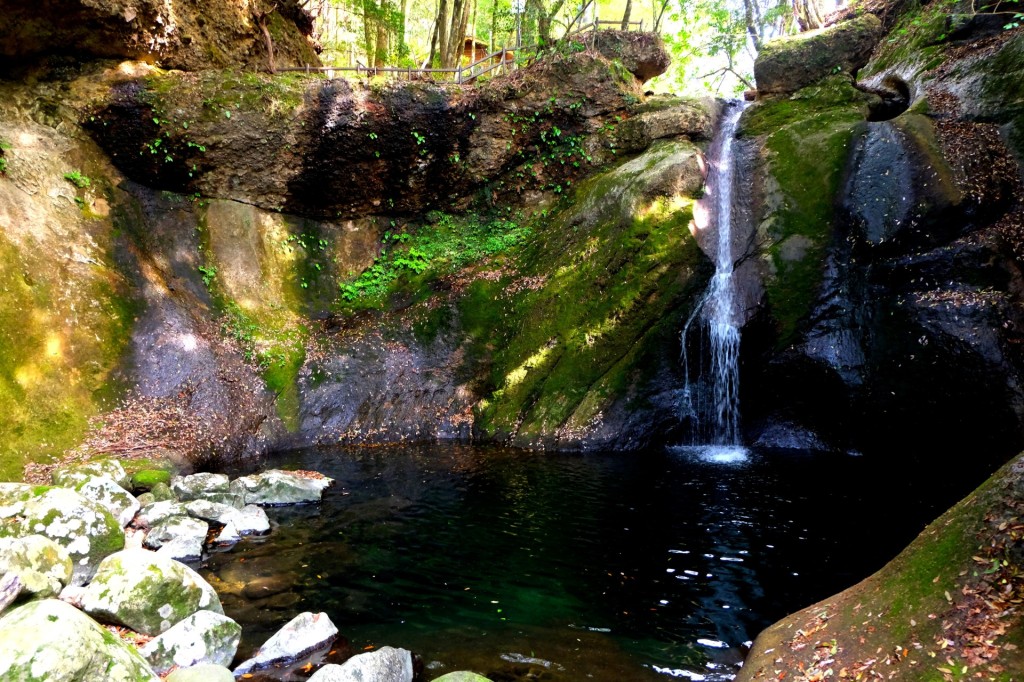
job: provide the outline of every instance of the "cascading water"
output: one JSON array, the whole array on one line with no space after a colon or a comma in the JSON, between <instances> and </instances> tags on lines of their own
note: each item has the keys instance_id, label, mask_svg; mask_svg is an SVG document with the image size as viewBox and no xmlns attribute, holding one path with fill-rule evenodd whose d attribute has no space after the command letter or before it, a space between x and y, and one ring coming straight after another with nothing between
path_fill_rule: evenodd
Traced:
<instances>
[{"instance_id":1,"label":"cascading water","mask_svg":"<svg viewBox=\"0 0 1024 682\"><path fill-rule=\"evenodd\" d=\"M740 335L733 281L734 262L732 221L734 170L733 143L743 105L731 102L724 113L710 151L710 168L703 205L715 224L716 240L714 247L715 273L704 295L692 312L684 327L681 338L685 376L684 409L693 426L692 444L739 445L739 359ZM687 341L695 322L699 322L702 344L707 339L707 352L701 351L703 370L696 382L692 382L687 347ZM704 355L708 365L703 366Z\"/></svg>"}]
</instances>

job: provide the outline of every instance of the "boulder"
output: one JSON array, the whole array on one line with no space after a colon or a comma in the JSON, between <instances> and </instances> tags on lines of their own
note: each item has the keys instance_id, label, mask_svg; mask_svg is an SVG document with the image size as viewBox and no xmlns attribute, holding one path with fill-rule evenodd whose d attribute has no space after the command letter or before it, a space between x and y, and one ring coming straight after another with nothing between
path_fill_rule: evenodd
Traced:
<instances>
[{"instance_id":1,"label":"boulder","mask_svg":"<svg viewBox=\"0 0 1024 682\"><path fill-rule=\"evenodd\" d=\"M8 523L0 523L0 536L21 537L32 534L44 535L66 549L73 563L72 584L83 585L91 578L100 562L109 555L124 548L125 538L123 529L115 518L102 506L83 497L80 493L62 488L43 489L42 493L23 502L16 501L6 507L7 512L20 509L20 513L2 517ZM24 495L24 491L15 495Z\"/></svg>"},{"instance_id":2,"label":"boulder","mask_svg":"<svg viewBox=\"0 0 1024 682\"><path fill-rule=\"evenodd\" d=\"M233 522L228 522L214 540L215 543L227 545L236 543L240 541L242 537L239 531Z\"/></svg>"},{"instance_id":3,"label":"boulder","mask_svg":"<svg viewBox=\"0 0 1024 682\"><path fill-rule=\"evenodd\" d=\"M177 500L175 496L169 485L170 484L159 482L153 485L149 492L153 496L155 501L170 501Z\"/></svg>"},{"instance_id":4,"label":"boulder","mask_svg":"<svg viewBox=\"0 0 1024 682\"><path fill-rule=\"evenodd\" d=\"M232 492L241 495L247 505L252 504L273 506L317 502L321 499L323 490L329 486L334 480L323 476L309 476L281 470L269 470L262 473L235 479L230 484Z\"/></svg>"},{"instance_id":5,"label":"boulder","mask_svg":"<svg viewBox=\"0 0 1024 682\"><path fill-rule=\"evenodd\" d=\"M28 594L36 598L56 597L71 581L73 570L72 562L67 550L50 539L40 535L31 535L21 538L0 538L0 575L11 573L17 575L21 583L21 594Z\"/></svg>"},{"instance_id":6,"label":"boulder","mask_svg":"<svg viewBox=\"0 0 1024 682\"><path fill-rule=\"evenodd\" d=\"M325 613L304 612L293 619L276 633L259 648L254 656L240 664L234 671L236 678L255 670L268 667L274 664L294 660L310 652L327 647L333 642L339 632Z\"/></svg>"},{"instance_id":7,"label":"boulder","mask_svg":"<svg viewBox=\"0 0 1024 682\"><path fill-rule=\"evenodd\" d=\"M238 515L232 518L232 522L240 535L262 535L270 532L270 521L265 511L257 505L247 505L241 509Z\"/></svg>"},{"instance_id":8,"label":"boulder","mask_svg":"<svg viewBox=\"0 0 1024 682\"><path fill-rule=\"evenodd\" d=\"M55 486L66 487L72 487L73 483L81 477L106 477L125 488L130 487L131 479L120 462L115 459L102 459L70 467L55 470L51 475L52 482Z\"/></svg>"},{"instance_id":9,"label":"boulder","mask_svg":"<svg viewBox=\"0 0 1024 682\"><path fill-rule=\"evenodd\" d=\"M231 619L214 611L202 610L181 621L143 646L140 651L157 674L164 674L176 666L186 668L201 664L228 666L234 657L241 637L241 626Z\"/></svg>"},{"instance_id":10,"label":"boulder","mask_svg":"<svg viewBox=\"0 0 1024 682\"><path fill-rule=\"evenodd\" d=\"M198 665L187 668L182 668L174 671L165 678L165 682L235 682L234 674L228 668L223 666L206 664L207 665Z\"/></svg>"},{"instance_id":11,"label":"boulder","mask_svg":"<svg viewBox=\"0 0 1024 682\"><path fill-rule=\"evenodd\" d=\"M188 517L188 511L184 504L168 500L164 500L147 505L140 510L135 519L134 525L141 528L152 528L156 526L166 519L174 517Z\"/></svg>"},{"instance_id":12,"label":"boulder","mask_svg":"<svg viewBox=\"0 0 1024 682\"><path fill-rule=\"evenodd\" d=\"M158 678L135 648L116 637L74 607L59 600L49 599L27 603L9 612L0 619L0 678L7 682L34 682L41 679L50 682L157 682Z\"/></svg>"},{"instance_id":13,"label":"boulder","mask_svg":"<svg viewBox=\"0 0 1024 682\"><path fill-rule=\"evenodd\" d=\"M603 30L593 34L594 47L609 60L617 60L642 83L666 72L671 61L661 37L655 33L641 33L633 31Z\"/></svg>"},{"instance_id":14,"label":"boulder","mask_svg":"<svg viewBox=\"0 0 1024 682\"><path fill-rule=\"evenodd\" d=\"M174 560L186 563L198 563L202 558L204 542L194 537L177 537L163 544L155 551L159 555Z\"/></svg>"},{"instance_id":15,"label":"boulder","mask_svg":"<svg viewBox=\"0 0 1024 682\"><path fill-rule=\"evenodd\" d=\"M179 476L172 479L170 487L181 502L200 499L209 499L211 494L229 492L229 477L223 474L203 473L199 473L186 476Z\"/></svg>"},{"instance_id":16,"label":"boulder","mask_svg":"<svg viewBox=\"0 0 1024 682\"><path fill-rule=\"evenodd\" d=\"M621 122L614 133L618 147L627 151L640 151L646 149L654 140L682 136L695 140L709 140L713 135L714 124L722 108L714 99L686 99L666 96L652 99L631 117Z\"/></svg>"},{"instance_id":17,"label":"boulder","mask_svg":"<svg viewBox=\"0 0 1024 682\"><path fill-rule=\"evenodd\" d=\"M47 488L21 483L5 482L0 484L0 519L18 516L23 513L25 504L31 499Z\"/></svg>"},{"instance_id":18,"label":"boulder","mask_svg":"<svg viewBox=\"0 0 1024 682\"><path fill-rule=\"evenodd\" d=\"M185 507L189 515L197 519L222 524L226 524L234 518L239 512L235 507L218 502L215 502L203 499L197 499L186 503Z\"/></svg>"},{"instance_id":19,"label":"boulder","mask_svg":"<svg viewBox=\"0 0 1024 682\"><path fill-rule=\"evenodd\" d=\"M765 44L755 60L754 73L759 94L778 94L791 93L821 80L831 74L842 72L853 74L867 63L874 48L881 38L882 28L880 20L872 14L864 15L823 29L775 39Z\"/></svg>"},{"instance_id":20,"label":"boulder","mask_svg":"<svg viewBox=\"0 0 1024 682\"><path fill-rule=\"evenodd\" d=\"M487 678L473 672L463 671L454 671L435 679L433 682L492 682Z\"/></svg>"},{"instance_id":21,"label":"boulder","mask_svg":"<svg viewBox=\"0 0 1024 682\"><path fill-rule=\"evenodd\" d=\"M210 585L194 571L181 563L145 550L126 550L112 555L102 562L95 577L82 594L82 609L102 621L124 625L138 632L154 636L165 632L177 623L203 609L219 613L224 613L219 598Z\"/></svg>"},{"instance_id":22,"label":"boulder","mask_svg":"<svg viewBox=\"0 0 1024 682\"><path fill-rule=\"evenodd\" d=\"M151 491L157 484L169 485L172 477L171 471L163 469L147 469L139 471L132 475L131 480L131 486L134 491L145 492Z\"/></svg>"},{"instance_id":23,"label":"boulder","mask_svg":"<svg viewBox=\"0 0 1024 682\"><path fill-rule=\"evenodd\" d=\"M152 526L144 541L144 546L150 549L159 549L167 544L177 540L189 543L197 543L201 547L204 542L210 527L206 522L186 516L169 516Z\"/></svg>"},{"instance_id":24,"label":"boulder","mask_svg":"<svg viewBox=\"0 0 1024 682\"><path fill-rule=\"evenodd\" d=\"M62 486L72 489L80 493L85 497L103 506L118 520L122 527L127 526L139 510L141 505L135 497L113 479L105 475L100 476L84 473L72 473L60 477Z\"/></svg>"},{"instance_id":25,"label":"boulder","mask_svg":"<svg viewBox=\"0 0 1024 682\"><path fill-rule=\"evenodd\" d=\"M375 682L413 682L413 665L411 653L407 650L384 646L379 650L356 655L341 665L330 664L323 667L309 678L310 682L362 682L371 680Z\"/></svg>"}]
</instances>

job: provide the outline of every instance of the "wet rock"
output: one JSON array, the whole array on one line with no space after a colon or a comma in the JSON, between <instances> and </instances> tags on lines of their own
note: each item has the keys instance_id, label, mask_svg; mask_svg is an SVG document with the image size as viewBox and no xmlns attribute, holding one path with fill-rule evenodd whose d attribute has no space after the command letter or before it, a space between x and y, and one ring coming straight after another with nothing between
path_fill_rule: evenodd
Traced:
<instances>
[{"instance_id":1,"label":"wet rock","mask_svg":"<svg viewBox=\"0 0 1024 682\"><path fill-rule=\"evenodd\" d=\"M878 18L870 13L842 22L828 28L775 39L766 43L755 60L754 73L759 94L777 94L790 93L817 82L839 70L853 75L867 63L872 51L882 35L882 25Z\"/></svg>"},{"instance_id":2,"label":"wet rock","mask_svg":"<svg viewBox=\"0 0 1024 682\"><path fill-rule=\"evenodd\" d=\"M358 682L362 680L378 680L382 682L413 682L413 665L411 652L386 646L378 650L357 655L351 658L342 665L326 665L309 679L318 682Z\"/></svg>"},{"instance_id":3,"label":"wet rock","mask_svg":"<svg viewBox=\"0 0 1024 682\"><path fill-rule=\"evenodd\" d=\"M165 678L165 682L234 682L235 678L231 671L227 667L207 664L205 665L197 665L192 667L179 669L171 673Z\"/></svg>"},{"instance_id":4,"label":"wet rock","mask_svg":"<svg viewBox=\"0 0 1024 682\"><path fill-rule=\"evenodd\" d=\"M310 682L361 682L365 680L372 680L376 682L413 682L413 665L411 653L404 649L397 649L386 646L378 650L357 655L351 658L341 665L329 664L324 666L309 678Z\"/></svg>"},{"instance_id":5,"label":"wet rock","mask_svg":"<svg viewBox=\"0 0 1024 682\"><path fill-rule=\"evenodd\" d=\"M117 520L102 506L85 498L77 492L62 488L51 488L23 502L16 500L5 508L12 511L20 508L20 514L13 514L6 517L8 522L0 525L0 536L19 537L36 534L43 535L65 548L73 563L73 584L82 585L90 580L103 558L123 548L125 540L124 532Z\"/></svg>"},{"instance_id":6,"label":"wet rock","mask_svg":"<svg viewBox=\"0 0 1024 682\"><path fill-rule=\"evenodd\" d=\"M188 502L184 505L189 515L197 519L221 524L225 524L238 516L239 510L232 506L203 499L199 499Z\"/></svg>"},{"instance_id":7,"label":"wet rock","mask_svg":"<svg viewBox=\"0 0 1024 682\"><path fill-rule=\"evenodd\" d=\"M455 671L441 676L435 679L433 682L492 682L489 679L473 672L463 671Z\"/></svg>"},{"instance_id":8,"label":"wet rock","mask_svg":"<svg viewBox=\"0 0 1024 682\"><path fill-rule=\"evenodd\" d=\"M61 601L50 599L28 603L5 614L0 620L0 678L8 682L32 682L38 680L51 680L55 682L88 682L96 680L107 682L157 682L158 678L134 647L113 636L81 611Z\"/></svg>"},{"instance_id":9,"label":"wet rock","mask_svg":"<svg viewBox=\"0 0 1024 682\"><path fill-rule=\"evenodd\" d=\"M186 516L170 516L162 520L153 526L147 534L143 543L146 548L158 550L162 554L181 561L194 561L201 558L203 546L210 528L206 522Z\"/></svg>"},{"instance_id":10,"label":"wet rock","mask_svg":"<svg viewBox=\"0 0 1024 682\"><path fill-rule=\"evenodd\" d=\"M229 486L230 480L228 476L222 474L206 473L198 473L187 476L174 478L171 482L171 489L182 502L203 499L211 499L212 494L230 493Z\"/></svg>"},{"instance_id":11,"label":"wet rock","mask_svg":"<svg viewBox=\"0 0 1024 682\"><path fill-rule=\"evenodd\" d=\"M0 538L0 576L10 573L18 576L21 584L21 595L27 594L35 598L43 598L56 597L71 581L73 570L72 562L67 550L50 539L40 535L31 535L20 538Z\"/></svg>"},{"instance_id":12,"label":"wet rock","mask_svg":"<svg viewBox=\"0 0 1024 682\"><path fill-rule=\"evenodd\" d=\"M334 480L326 477L311 477L280 470L269 470L263 473L242 477L231 481L231 490L243 497L247 505L252 504L271 506L320 502L323 490L330 486Z\"/></svg>"},{"instance_id":13,"label":"wet rock","mask_svg":"<svg viewBox=\"0 0 1024 682\"><path fill-rule=\"evenodd\" d=\"M310 612L304 612L292 620L271 637L256 653L252 658L239 665L233 672L236 678L249 672L267 667L275 663L293 660L309 652L327 647L333 642L339 632L325 613L314 614Z\"/></svg>"},{"instance_id":14,"label":"wet rock","mask_svg":"<svg viewBox=\"0 0 1024 682\"><path fill-rule=\"evenodd\" d=\"M256 578L246 583L241 593L248 599L261 599L273 596L286 591L293 587L295 575L277 575L276 576L262 577Z\"/></svg>"},{"instance_id":15,"label":"wet rock","mask_svg":"<svg viewBox=\"0 0 1024 682\"><path fill-rule=\"evenodd\" d=\"M230 520L240 535L262 535L270 532L270 521L265 511L258 506L250 504L241 509L239 513Z\"/></svg>"},{"instance_id":16,"label":"wet rock","mask_svg":"<svg viewBox=\"0 0 1024 682\"><path fill-rule=\"evenodd\" d=\"M230 664L235 655L241 636L241 628L236 622L221 614L206 610L201 610L181 621L143 646L140 651L157 674L163 674L175 667L186 668L202 664L226 666Z\"/></svg>"},{"instance_id":17,"label":"wet rock","mask_svg":"<svg viewBox=\"0 0 1024 682\"><path fill-rule=\"evenodd\" d=\"M207 582L184 564L145 550L125 550L109 557L102 563L95 577L82 594L82 609L99 620L124 625L143 634L158 635L200 610L223 613L219 598Z\"/></svg>"}]
</instances>

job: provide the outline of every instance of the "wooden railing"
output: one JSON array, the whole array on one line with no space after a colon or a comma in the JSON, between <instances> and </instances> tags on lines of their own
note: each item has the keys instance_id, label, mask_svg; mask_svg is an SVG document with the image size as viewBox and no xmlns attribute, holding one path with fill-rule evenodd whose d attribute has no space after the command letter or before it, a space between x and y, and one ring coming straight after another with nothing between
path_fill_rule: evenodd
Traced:
<instances>
[{"instance_id":1,"label":"wooden railing","mask_svg":"<svg viewBox=\"0 0 1024 682\"><path fill-rule=\"evenodd\" d=\"M404 76L409 79L454 74L454 82L458 84L469 82L499 69L505 73L509 73L519 67L516 60L508 57L514 53L532 52L538 49L538 45L516 45L505 47L486 55L468 65L446 68L374 67L362 65L357 60L354 66L287 67L274 69L271 64L270 73L285 72L329 73L338 72L355 72L357 76L364 74L371 77L384 74L392 74L399 77ZM622 28L622 21L603 21L595 17L590 23L582 26L561 37L561 41L583 38L596 33L602 26ZM643 31L643 21L627 22L628 30L635 26L637 31ZM582 17L578 16L570 25L570 28Z\"/></svg>"}]
</instances>

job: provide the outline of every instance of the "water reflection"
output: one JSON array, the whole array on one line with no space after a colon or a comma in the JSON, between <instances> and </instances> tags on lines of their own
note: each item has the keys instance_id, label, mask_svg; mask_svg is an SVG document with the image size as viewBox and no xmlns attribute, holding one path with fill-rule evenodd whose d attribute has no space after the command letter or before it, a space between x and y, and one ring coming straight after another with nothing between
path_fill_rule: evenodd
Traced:
<instances>
[{"instance_id":1,"label":"water reflection","mask_svg":"<svg viewBox=\"0 0 1024 682\"><path fill-rule=\"evenodd\" d=\"M319 470L337 479L319 507L268 510L276 527L268 540L244 543L211 558L204 571L221 594L227 613L245 626L242 656L302 610L326 611L355 650L387 644L411 649L423 657L430 678L455 669L473 669L499 681L543 676L547 680L654 680L668 676L720 679L731 675L743 654L742 645L773 620L859 580L884 563L959 493L920 478L902 478L898 466L869 457L847 458L772 453L732 447L686 448L626 455L550 455L495 448L433 447L315 450L292 453L274 465Z\"/></svg>"}]
</instances>

